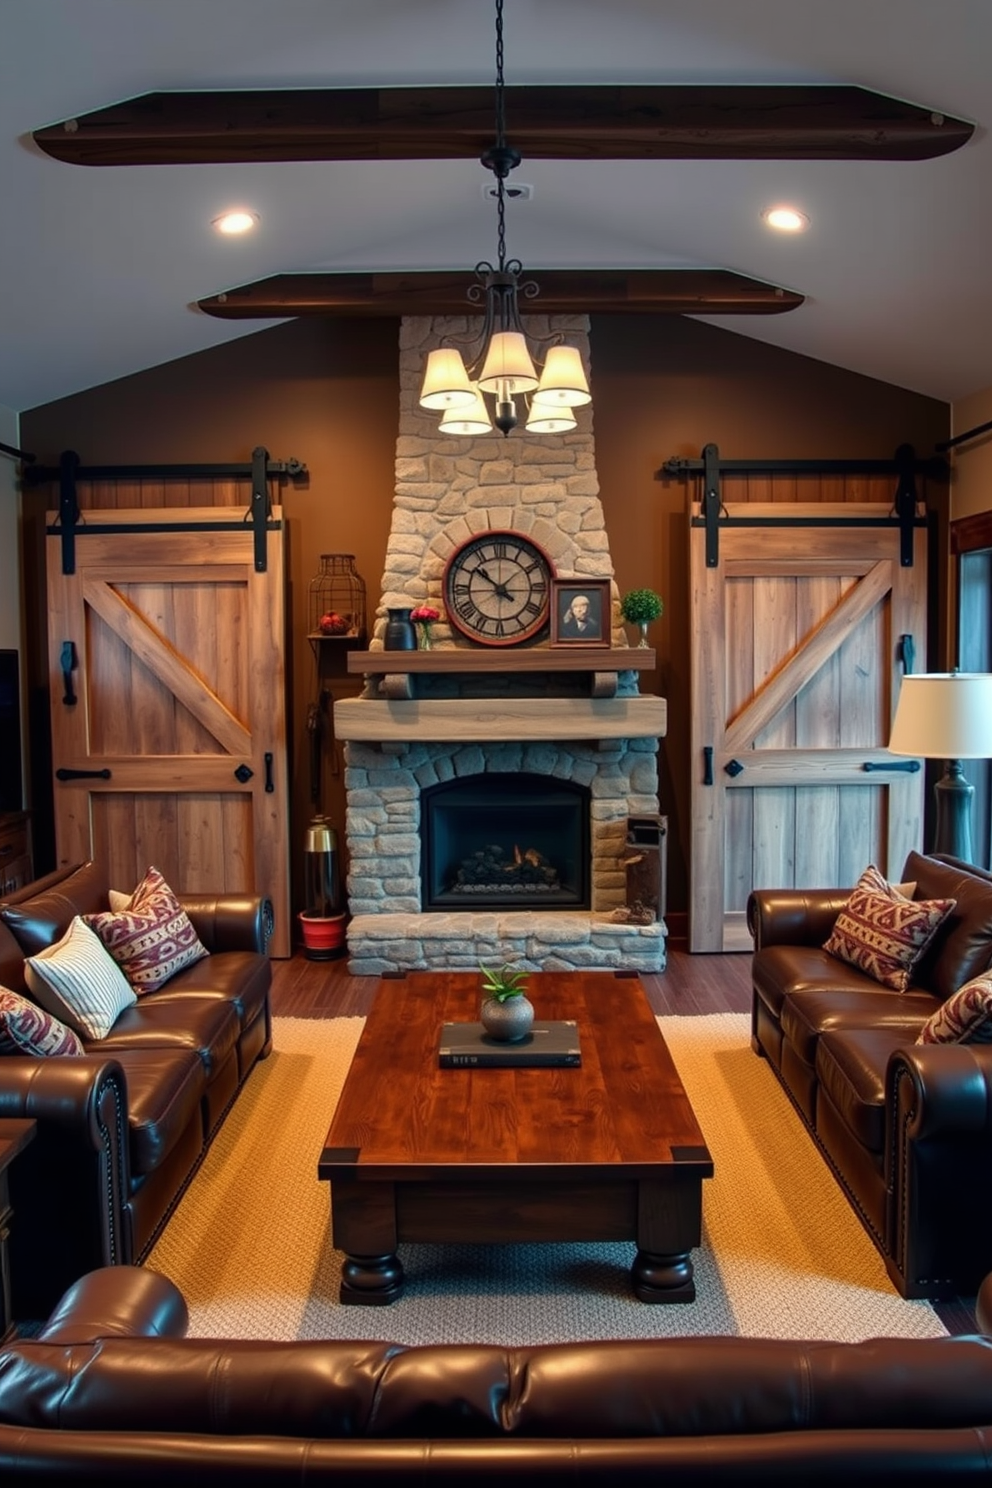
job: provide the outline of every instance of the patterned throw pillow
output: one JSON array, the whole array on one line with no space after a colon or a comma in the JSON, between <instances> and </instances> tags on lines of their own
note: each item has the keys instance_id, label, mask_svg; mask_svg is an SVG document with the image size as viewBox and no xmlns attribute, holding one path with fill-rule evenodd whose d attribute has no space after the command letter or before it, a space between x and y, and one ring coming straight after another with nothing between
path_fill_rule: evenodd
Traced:
<instances>
[{"instance_id":1,"label":"patterned throw pillow","mask_svg":"<svg viewBox=\"0 0 992 1488\"><path fill-rule=\"evenodd\" d=\"M881 984L900 992L907 989L914 968L941 924L956 905L953 899L914 901L905 898L889 885L874 865L869 865L859 880L824 946L827 952L856 967Z\"/></svg>"},{"instance_id":2,"label":"patterned throw pillow","mask_svg":"<svg viewBox=\"0 0 992 1488\"><path fill-rule=\"evenodd\" d=\"M120 1013L136 1001L135 995L119 968L90 928L76 915L61 940L25 960L25 977L29 990L44 1009L85 1037L96 1040L106 1037Z\"/></svg>"},{"instance_id":3,"label":"patterned throw pillow","mask_svg":"<svg viewBox=\"0 0 992 1488\"><path fill-rule=\"evenodd\" d=\"M15 1054L28 1054L39 1057L80 1055L84 1053L83 1046L74 1032L35 1004L9 989L0 987L0 1055Z\"/></svg>"},{"instance_id":4,"label":"patterned throw pillow","mask_svg":"<svg viewBox=\"0 0 992 1488\"><path fill-rule=\"evenodd\" d=\"M121 968L136 993L141 995L158 989L181 969L210 954L197 935L192 923L159 871L152 866L122 908L84 916L85 923L93 930ZM114 899L120 904L120 897L115 894Z\"/></svg>"},{"instance_id":5,"label":"patterned throw pillow","mask_svg":"<svg viewBox=\"0 0 992 1488\"><path fill-rule=\"evenodd\" d=\"M916 1044L961 1043L992 1043L992 972L973 979L949 997L924 1025L916 1040Z\"/></svg>"}]
</instances>

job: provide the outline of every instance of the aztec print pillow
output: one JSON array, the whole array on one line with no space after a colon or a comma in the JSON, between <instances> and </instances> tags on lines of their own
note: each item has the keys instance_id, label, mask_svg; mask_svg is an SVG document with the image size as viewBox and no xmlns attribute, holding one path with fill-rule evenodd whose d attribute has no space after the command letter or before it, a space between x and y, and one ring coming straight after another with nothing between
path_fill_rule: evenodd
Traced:
<instances>
[{"instance_id":1,"label":"aztec print pillow","mask_svg":"<svg viewBox=\"0 0 992 1488\"><path fill-rule=\"evenodd\" d=\"M916 1044L955 1043L992 1043L992 972L973 979L949 997L924 1025L916 1040Z\"/></svg>"},{"instance_id":2,"label":"aztec print pillow","mask_svg":"<svg viewBox=\"0 0 992 1488\"><path fill-rule=\"evenodd\" d=\"M856 967L881 984L901 993L908 988L913 970L946 916L954 909L956 901L952 899L913 901L905 898L888 884L875 865L869 865L859 880L823 948L830 954Z\"/></svg>"},{"instance_id":3,"label":"aztec print pillow","mask_svg":"<svg viewBox=\"0 0 992 1488\"><path fill-rule=\"evenodd\" d=\"M171 889L157 869L151 866L131 896L112 895L111 905L120 905L122 897L126 900L120 908L82 916L120 966L136 994L141 995L158 989L180 970L209 954Z\"/></svg>"},{"instance_id":4,"label":"aztec print pillow","mask_svg":"<svg viewBox=\"0 0 992 1488\"><path fill-rule=\"evenodd\" d=\"M137 998L119 968L90 928L76 915L61 940L25 960L25 977L29 990L44 1009L86 1038L97 1040L106 1037L120 1013L135 1003Z\"/></svg>"},{"instance_id":5,"label":"aztec print pillow","mask_svg":"<svg viewBox=\"0 0 992 1488\"><path fill-rule=\"evenodd\" d=\"M75 1033L31 1001L4 987L0 987L0 1055L29 1054L37 1057L82 1055L85 1051Z\"/></svg>"}]
</instances>

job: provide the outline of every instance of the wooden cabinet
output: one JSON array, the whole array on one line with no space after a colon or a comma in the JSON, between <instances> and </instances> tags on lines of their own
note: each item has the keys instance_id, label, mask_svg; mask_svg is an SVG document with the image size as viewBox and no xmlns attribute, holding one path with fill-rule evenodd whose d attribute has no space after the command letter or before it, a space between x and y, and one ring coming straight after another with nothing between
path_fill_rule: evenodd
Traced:
<instances>
[{"instance_id":1,"label":"wooden cabinet","mask_svg":"<svg viewBox=\"0 0 992 1488\"><path fill-rule=\"evenodd\" d=\"M9 894L31 882L33 875L33 868L31 852L29 814L25 812L0 813L0 897Z\"/></svg>"}]
</instances>

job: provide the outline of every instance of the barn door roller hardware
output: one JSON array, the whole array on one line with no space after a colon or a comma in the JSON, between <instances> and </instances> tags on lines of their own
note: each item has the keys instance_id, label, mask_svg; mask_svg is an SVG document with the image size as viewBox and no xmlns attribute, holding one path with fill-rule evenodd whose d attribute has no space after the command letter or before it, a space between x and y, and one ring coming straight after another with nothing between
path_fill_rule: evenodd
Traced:
<instances>
[{"instance_id":1,"label":"barn door roller hardware","mask_svg":"<svg viewBox=\"0 0 992 1488\"><path fill-rule=\"evenodd\" d=\"M75 574L75 545L77 538L91 532L106 534L190 531L231 531L231 520L221 520L219 507L217 520L161 523L105 523L96 528L86 528L78 503L78 483L82 481L149 480L247 480L251 482L251 500L248 516L254 532L254 570L264 572L267 566L266 533L280 528L272 519L267 483L273 478L299 479L308 475L307 465L294 458L284 461L271 460L264 447L255 447L251 463L114 465L83 466L76 451L63 451L58 467L27 465L22 473L25 483L32 486L59 481L59 512L57 524L47 529L49 535L61 535L63 574Z\"/></svg>"},{"instance_id":2,"label":"barn door roller hardware","mask_svg":"<svg viewBox=\"0 0 992 1488\"><path fill-rule=\"evenodd\" d=\"M657 475L701 475L704 481L700 515L691 517L691 526L705 528L705 566L718 567L720 527L800 526L871 527L898 525L900 532L900 566L913 567L913 528L926 526L926 517L917 516L916 476L946 477L947 465L941 458L918 460L911 445L900 445L891 460L826 459L822 460L722 460L716 444L707 444L699 460L671 457ZM720 490L721 476L747 473L809 475L895 475L896 485L891 512L884 516L872 517L859 516L789 517L787 504L783 502L781 516L728 516Z\"/></svg>"}]
</instances>

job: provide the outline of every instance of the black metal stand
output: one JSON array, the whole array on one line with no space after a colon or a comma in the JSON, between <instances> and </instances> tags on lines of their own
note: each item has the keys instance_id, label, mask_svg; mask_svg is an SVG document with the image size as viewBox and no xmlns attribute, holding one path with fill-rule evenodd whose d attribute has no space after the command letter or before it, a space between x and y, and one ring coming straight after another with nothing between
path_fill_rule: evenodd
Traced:
<instances>
[{"instance_id":1,"label":"black metal stand","mask_svg":"<svg viewBox=\"0 0 992 1488\"><path fill-rule=\"evenodd\" d=\"M950 855L968 863L973 861L971 818L975 788L964 779L961 760L948 760L946 764L944 774L935 784L936 818L935 838L933 851Z\"/></svg>"}]
</instances>

